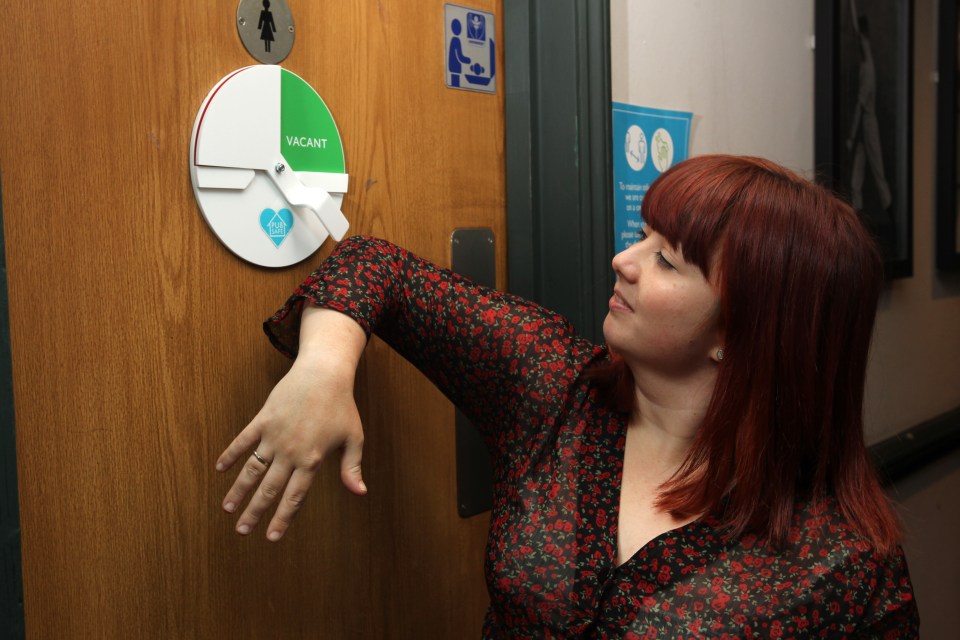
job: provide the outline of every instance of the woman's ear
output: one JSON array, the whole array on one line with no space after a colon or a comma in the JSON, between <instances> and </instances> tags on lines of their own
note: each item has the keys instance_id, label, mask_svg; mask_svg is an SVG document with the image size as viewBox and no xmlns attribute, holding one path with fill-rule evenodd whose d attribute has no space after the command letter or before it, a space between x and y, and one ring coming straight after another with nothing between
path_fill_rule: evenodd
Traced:
<instances>
[{"instance_id":1,"label":"woman's ear","mask_svg":"<svg viewBox=\"0 0 960 640\"><path fill-rule=\"evenodd\" d=\"M720 326L720 322L718 318L716 329L715 327L714 343L709 354L709 358L716 364L723 360L724 356L725 340L725 330Z\"/></svg>"}]
</instances>

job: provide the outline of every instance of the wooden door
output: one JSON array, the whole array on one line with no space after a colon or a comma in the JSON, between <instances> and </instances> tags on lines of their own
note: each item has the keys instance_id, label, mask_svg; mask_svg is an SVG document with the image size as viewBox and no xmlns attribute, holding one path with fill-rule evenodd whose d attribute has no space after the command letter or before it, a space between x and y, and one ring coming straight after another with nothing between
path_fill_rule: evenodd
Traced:
<instances>
[{"instance_id":1,"label":"wooden door","mask_svg":"<svg viewBox=\"0 0 960 640\"><path fill-rule=\"evenodd\" d=\"M237 0L145 2L39 0L5 4L6 35L0 40L0 164L10 305L26 626L28 638L476 638L487 600L481 571L487 517L460 520L456 512L453 409L415 370L375 339L368 348L358 376L358 402L368 437L363 461L369 496L353 497L340 486L336 462L324 468L296 525L280 544L268 543L263 526L250 538L239 538L219 502L234 478L213 472L215 457L256 412L289 363L269 347L259 325L331 248L330 240L307 262L277 271L254 267L233 256L204 224L191 190L187 160L190 131L202 99L223 75L255 62L242 47L235 25ZM449 264L450 233L457 227L491 227L497 236L497 274L505 274L503 87L493 96L447 89L444 82L443 3L438 0L288 0L297 26L295 47L283 64L317 89L339 124L352 183L343 205L353 231L386 237L442 264ZM499 0L474 0L470 5L502 15Z\"/></svg>"}]
</instances>

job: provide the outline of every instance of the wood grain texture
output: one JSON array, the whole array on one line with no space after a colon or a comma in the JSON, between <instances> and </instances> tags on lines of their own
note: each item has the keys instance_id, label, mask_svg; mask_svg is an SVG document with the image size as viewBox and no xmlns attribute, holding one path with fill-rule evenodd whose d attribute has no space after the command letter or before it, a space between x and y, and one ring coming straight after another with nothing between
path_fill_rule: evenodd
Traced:
<instances>
[{"instance_id":1,"label":"wood grain texture","mask_svg":"<svg viewBox=\"0 0 960 640\"><path fill-rule=\"evenodd\" d=\"M234 475L215 475L212 463L252 416L290 364L270 348L259 326L332 245L301 265L279 270L256 268L234 257L207 228L193 198L186 161L190 131L202 99L221 77L253 62L236 36L236 0L148 3L37 0L5 8L6 21L36 39L0 38L0 149L14 378L26 622L28 638L404 638L477 636L487 600L481 572L487 517L461 520L456 516L453 409L414 369L374 339L358 372L357 398L367 435L364 465L369 497L353 497L340 487L336 460L322 470L308 504L284 542L272 546L261 531L245 540L218 506ZM379 234L442 264L449 264L449 236L455 227L490 226L497 236L498 274L506 274L503 89L494 97L444 87L443 3L429 0L362 0L324 3L289 0L297 28L296 45L283 66L304 78L321 94L340 126L352 185L343 205L353 232ZM485 0L471 4L500 15L500 2Z\"/></svg>"}]
</instances>

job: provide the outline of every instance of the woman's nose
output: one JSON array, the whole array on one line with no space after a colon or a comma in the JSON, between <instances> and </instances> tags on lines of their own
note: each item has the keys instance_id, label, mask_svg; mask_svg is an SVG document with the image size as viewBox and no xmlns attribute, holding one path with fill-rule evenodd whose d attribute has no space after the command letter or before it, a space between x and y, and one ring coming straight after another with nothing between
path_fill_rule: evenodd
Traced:
<instances>
[{"instance_id":1,"label":"woman's nose","mask_svg":"<svg viewBox=\"0 0 960 640\"><path fill-rule=\"evenodd\" d=\"M630 283L635 280L637 276L637 272L633 247L631 247L620 252L615 255L612 261L612 266L614 271L618 278L622 278Z\"/></svg>"}]
</instances>

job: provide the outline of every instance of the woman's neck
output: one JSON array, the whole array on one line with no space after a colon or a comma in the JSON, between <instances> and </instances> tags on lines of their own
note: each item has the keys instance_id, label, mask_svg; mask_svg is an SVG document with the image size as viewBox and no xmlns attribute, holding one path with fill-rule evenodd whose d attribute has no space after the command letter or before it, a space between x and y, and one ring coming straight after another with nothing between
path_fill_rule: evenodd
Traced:
<instances>
[{"instance_id":1,"label":"woman's neck","mask_svg":"<svg viewBox=\"0 0 960 640\"><path fill-rule=\"evenodd\" d=\"M685 458L704 418L711 399L716 379L715 369L710 368L697 375L688 376L681 379L666 379L648 374L634 373L636 399L629 426L635 433L637 440L643 443L643 450L649 453L650 462L664 469L668 467L674 472Z\"/></svg>"}]
</instances>

